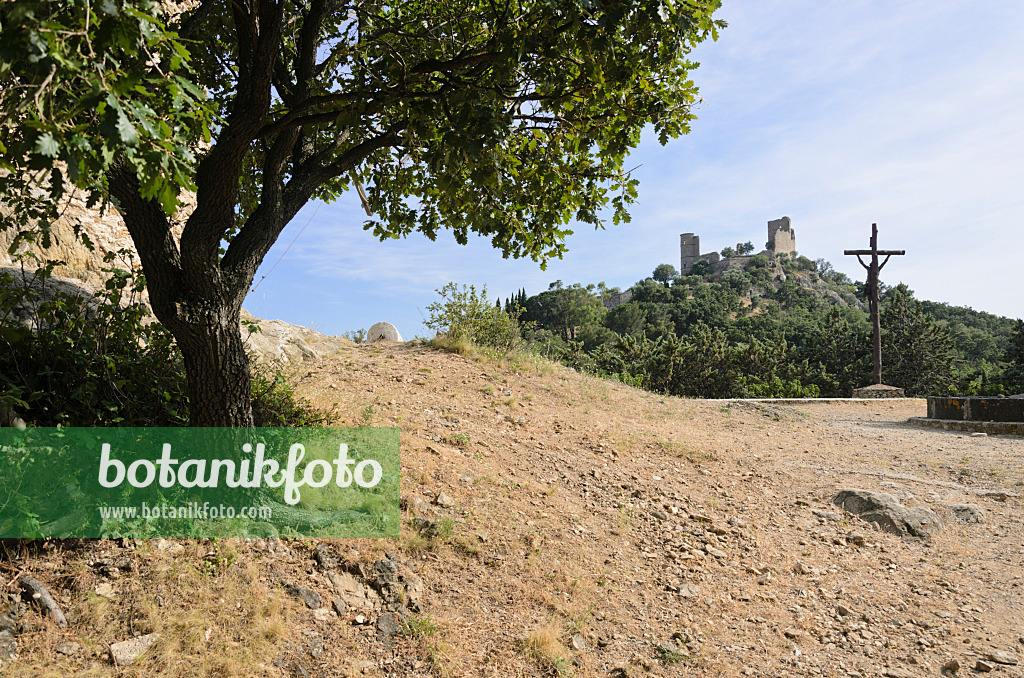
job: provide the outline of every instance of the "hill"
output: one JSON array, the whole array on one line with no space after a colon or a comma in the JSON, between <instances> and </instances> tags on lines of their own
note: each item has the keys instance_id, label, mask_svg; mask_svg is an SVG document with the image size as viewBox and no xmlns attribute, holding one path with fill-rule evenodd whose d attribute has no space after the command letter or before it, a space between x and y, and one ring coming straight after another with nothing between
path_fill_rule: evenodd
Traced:
<instances>
[{"instance_id":1,"label":"hill","mask_svg":"<svg viewBox=\"0 0 1024 678\"><path fill-rule=\"evenodd\" d=\"M2 658L4 675L236 676L934 676L951 660L965 673L994 652L1024 654L1021 485L1024 477L1019 438L979 437L911 427L903 422L924 412L924 401L782 405L737 401L702 401L662 396L578 373L544 360L462 356L411 343L340 346L302 364L297 387L318 405L336 408L344 425L369 424L401 428L403 521L400 540L100 541L21 544L4 558L8 596L0 623L14 628L0 641L17 643L17 659ZM892 493L907 507L931 507L946 523L930 540L884 533L831 504L836 492L851 487ZM43 581L67 615L70 626L60 630L20 601L11 582L23 572ZM115 670L106 658L114 643L153 632L161 634L147 656ZM1022 676L1021 667L988 661L1000 676Z\"/></svg>"},{"instance_id":2,"label":"hill","mask_svg":"<svg viewBox=\"0 0 1024 678\"><path fill-rule=\"evenodd\" d=\"M575 368L606 375L627 374L629 382L674 395L713 397L752 396L815 396L846 397L871 379L871 334L863 287L835 270L828 262L789 254L733 257L712 271L706 264L699 274L679 276L671 265L662 264L649 277L624 290L597 285L552 283L548 290L528 298L524 291L504 302L506 312L520 305L523 320L535 324L528 337L550 355ZM1016 364L1024 360L1013 348L1019 324L1011 319L941 303L918 300L906 285L883 286L881 297L883 377L887 383L904 388L910 396L949 393L972 395L1012 394L1024 390ZM686 351L690 362L705 363L705 372L729 375L710 388L694 389L695 377L679 383L658 383L659 376L672 370L687 372L685 364L675 364L673 355ZM639 345L621 341L631 336ZM634 366L638 363L651 363L651 368Z\"/></svg>"}]
</instances>

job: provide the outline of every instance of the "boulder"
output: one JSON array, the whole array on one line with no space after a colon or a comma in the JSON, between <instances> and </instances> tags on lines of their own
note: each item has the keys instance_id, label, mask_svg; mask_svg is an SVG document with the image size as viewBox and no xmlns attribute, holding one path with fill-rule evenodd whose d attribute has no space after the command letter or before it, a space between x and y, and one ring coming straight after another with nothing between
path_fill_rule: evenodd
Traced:
<instances>
[{"instance_id":1,"label":"boulder","mask_svg":"<svg viewBox=\"0 0 1024 678\"><path fill-rule=\"evenodd\" d=\"M941 529L942 521L938 515L926 507L909 508L901 504L894 495L857 489L846 489L839 492L833 500L834 504L885 531L902 536L909 536L924 539L930 538Z\"/></svg>"},{"instance_id":2,"label":"boulder","mask_svg":"<svg viewBox=\"0 0 1024 678\"><path fill-rule=\"evenodd\" d=\"M392 342L401 342L402 338L397 329L393 324L386 322L378 322L371 326L367 332L365 342L385 341Z\"/></svg>"}]
</instances>

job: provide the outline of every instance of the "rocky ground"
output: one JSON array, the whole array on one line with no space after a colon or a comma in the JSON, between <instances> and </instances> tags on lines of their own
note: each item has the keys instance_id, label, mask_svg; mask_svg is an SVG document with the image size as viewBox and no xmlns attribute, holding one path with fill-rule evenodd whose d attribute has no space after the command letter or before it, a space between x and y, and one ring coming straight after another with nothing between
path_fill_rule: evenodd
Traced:
<instances>
[{"instance_id":1,"label":"rocky ground","mask_svg":"<svg viewBox=\"0 0 1024 678\"><path fill-rule=\"evenodd\" d=\"M302 394L339 414L339 425L396 425L402 432L403 535L399 540L101 541L9 545L1 567L10 602L0 620L1 669L10 675L523 676L937 676L941 674L1024 676L1024 439L913 428L905 420L925 413L924 400L785 405L670 399L579 374L543 361L458 355L413 344L341 345L315 351L295 376ZM842 489L890 494L887 508L900 513L890 526L932 535L921 538L884 531L832 503ZM23 601L24 573L44 584L68 619L63 628Z\"/></svg>"}]
</instances>

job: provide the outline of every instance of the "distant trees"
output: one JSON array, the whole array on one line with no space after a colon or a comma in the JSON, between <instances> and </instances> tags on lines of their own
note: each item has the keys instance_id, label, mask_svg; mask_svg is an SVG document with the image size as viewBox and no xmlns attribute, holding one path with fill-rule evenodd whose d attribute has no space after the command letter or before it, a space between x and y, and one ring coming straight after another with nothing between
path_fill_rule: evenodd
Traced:
<instances>
[{"instance_id":1,"label":"distant trees","mask_svg":"<svg viewBox=\"0 0 1024 678\"><path fill-rule=\"evenodd\" d=\"M674 279L678 277L679 273L675 267L669 264L661 264L655 268L652 274L653 279L664 284L665 286L669 286Z\"/></svg>"},{"instance_id":2,"label":"distant trees","mask_svg":"<svg viewBox=\"0 0 1024 678\"><path fill-rule=\"evenodd\" d=\"M741 256L749 255L754 252L755 248L752 242L748 241L744 243L738 243L736 247L736 253Z\"/></svg>"},{"instance_id":3,"label":"distant trees","mask_svg":"<svg viewBox=\"0 0 1024 678\"><path fill-rule=\"evenodd\" d=\"M1007 387L1014 393L1024 393L1024 320L1018 319L1005 356L1008 366L1004 374L1004 380Z\"/></svg>"},{"instance_id":4,"label":"distant trees","mask_svg":"<svg viewBox=\"0 0 1024 678\"><path fill-rule=\"evenodd\" d=\"M618 378L629 384L668 394L697 397L851 396L853 389L869 383L871 372L871 342L867 314L851 295L851 286L826 262L791 256L781 263L788 275L784 282L773 277L774 262L764 255L753 255L743 269L728 269L713 283L694 275L676 277L669 287L661 272L632 285L630 302L604 310L610 292L605 286L553 283L548 290L525 300L525 319L538 322L526 336L549 355L576 369ZM1024 391L1024 323L944 304L917 301L905 284L886 288L882 298L883 368L886 383L904 388L912 396L938 392L984 394ZM697 273L709 265L702 259L695 268ZM958 346L956 338L971 345Z\"/></svg>"}]
</instances>

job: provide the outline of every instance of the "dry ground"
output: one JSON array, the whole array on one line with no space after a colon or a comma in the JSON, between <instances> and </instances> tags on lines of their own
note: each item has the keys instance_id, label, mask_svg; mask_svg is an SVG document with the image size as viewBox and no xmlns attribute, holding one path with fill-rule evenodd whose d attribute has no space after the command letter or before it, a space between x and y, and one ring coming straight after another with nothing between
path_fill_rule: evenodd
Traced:
<instances>
[{"instance_id":1,"label":"dry ground","mask_svg":"<svg viewBox=\"0 0 1024 678\"><path fill-rule=\"evenodd\" d=\"M688 400L653 395L537 360L468 357L412 344L348 346L297 375L300 391L321 407L336 407L345 425L388 425L402 428L403 537L396 541L329 542L326 547L353 573L388 556L422 584L422 612L409 614L391 643L381 641L374 622L381 610L312 611L284 592L280 580L317 590L326 605L337 595L309 540L60 543L9 553L4 569L6 585L22 570L42 579L70 613L71 626L63 631L25 611L16 660L3 666L11 675L604 676L936 676L951 659L969 676L979 659L994 651L1014 653L1024 666L1024 515L1019 495L1024 484L1024 439L975 436L911 427L903 422L926 411L923 400L788 405ZM890 492L910 506L927 505L947 519L943 531L927 543L881 532L830 505L837 490L850 487ZM162 636L146 658L115 671L104 658L108 643L155 630ZM985 514L983 523L958 523L946 506L973 503ZM992 664L996 675L1024 677L1023 666ZM443 491L454 505L436 504Z\"/></svg>"}]
</instances>

